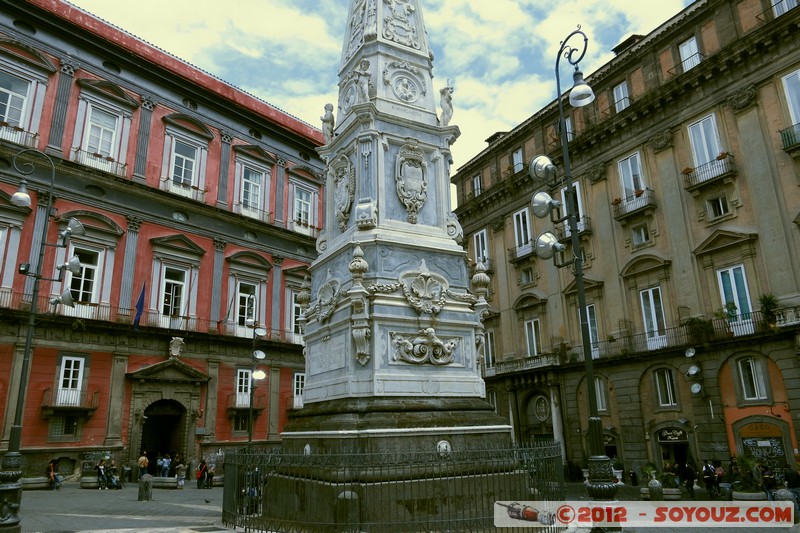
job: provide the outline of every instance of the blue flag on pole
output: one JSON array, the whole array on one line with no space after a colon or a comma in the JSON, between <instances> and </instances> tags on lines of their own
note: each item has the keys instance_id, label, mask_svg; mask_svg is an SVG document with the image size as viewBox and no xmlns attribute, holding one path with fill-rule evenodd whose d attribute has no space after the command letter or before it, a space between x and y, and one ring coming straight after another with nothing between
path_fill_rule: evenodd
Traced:
<instances>
[{"instance_id":1,"label":"blue flag on pole","mask_svg":"<svg viewBox=\"0 0 800 533\"><path fill-rule=\"evenodd\" d=\"M144 307L145 291L146 283L144 283L140 294L135 306L136 312L134 320L134 326L135 330L138 330L139 325L141 317L143 313Z\"/></svg>"}]
</instances>

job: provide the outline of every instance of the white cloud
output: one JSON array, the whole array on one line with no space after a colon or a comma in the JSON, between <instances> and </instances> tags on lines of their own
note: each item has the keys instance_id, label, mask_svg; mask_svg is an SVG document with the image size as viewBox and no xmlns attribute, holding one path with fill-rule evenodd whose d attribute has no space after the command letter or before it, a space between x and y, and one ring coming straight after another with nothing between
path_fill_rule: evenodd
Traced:
<instances>
[{"instance_id":1,"label":"white cloud","mask_svg":"<svg viewBox=\"0 0 800 533\"><path fill-rule=\"evenodd\" d=\"M631 0L423 0L422 7L430 42L435 54L434 72L436 92L451 78L455 87L453 124L458 125L463 133L453 148L456 168L476 155L486 146L484 140L497 131L508 131L555 98L554 67L559 44L580 22L591 41L582 68L588 75L612 57L610 49L633 33L646 34L680 11L690 0L662 0L655 2ZM343 0L236 0L233 10L230 3L217 0L138 0L134 3L103 0L71 0L75 4L88 11L317 127L324 103L337 101L337 76L349 2Z\"/></svg>"}]
</instances>

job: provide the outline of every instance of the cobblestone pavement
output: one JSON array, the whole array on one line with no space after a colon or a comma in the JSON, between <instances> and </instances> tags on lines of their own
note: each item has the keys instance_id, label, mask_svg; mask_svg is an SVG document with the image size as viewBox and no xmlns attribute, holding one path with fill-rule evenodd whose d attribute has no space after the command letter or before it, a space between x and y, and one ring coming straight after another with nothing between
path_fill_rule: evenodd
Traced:
<instances>
[{"instance_id":1,"label":"cobblestone pavement","mask_svg":"<svg viewBox=\"0 0 800 533\"><path fill-rule=\"evenodd\" d=\"M59 491L43 490L24 491L20 514L23 533L216 533L232 531L221 526L222 488L199 490L188 484L184 490L153 490L153 500L138 502L138 486L134 483L119 491L80 489L77 484L65 484ZM725 533L770 533L785 532L800 533L800 524L790 528L704 528L700 529L678 528L625 528L624 533L677 533L717 529ZM567 499L585 501L589 500L583 483L568 483L567 488ZM620 486L617 496L619 502L640 500L639 487L628 485ZM705 491L697 490L697 500L707 499Z\"/></svg>"},{"instance_id":2,"label":"cobblestone pavement","mask_svg":"<svg viewBox=\"0 0 800 533\"><path fill-rule=\"evenodd\" d=\"M188 483L184 490L153 490L151 501L138 501L138 484L130 483L120 490L80 489L78 484L67 483L59 490L31 490L23 492L20 513L22 533L74 533L81 532L150 533L229 532L221 524L222 487L200 490Z\"/></svg>"}]
</instances>

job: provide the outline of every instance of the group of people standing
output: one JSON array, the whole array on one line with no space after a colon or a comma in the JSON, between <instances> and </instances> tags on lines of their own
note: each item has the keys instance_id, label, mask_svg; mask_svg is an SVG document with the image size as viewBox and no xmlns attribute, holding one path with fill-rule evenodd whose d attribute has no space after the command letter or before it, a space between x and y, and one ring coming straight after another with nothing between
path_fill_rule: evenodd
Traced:
<instances>
[{"instance_id":1,"label":"group of people standing","mask_svg":"<svg viewBox=\"0 0 800 533\"><path fill-rule=\"evenodd\" d=\"M147 451L143 451L138 461L138 476L140 480L146 474L154 472L156 476L163 477L173 477L177 478L177 489L184 489L188 466L185 462L181 454L177 453L172 457L168 454L158 454L156 458L155 468L151 467ZM198 467L196 476L198 484L198 488L211 488L213 483L214 471L213 465L208 465L204 459Z\"/></svg>"}]
</instances>

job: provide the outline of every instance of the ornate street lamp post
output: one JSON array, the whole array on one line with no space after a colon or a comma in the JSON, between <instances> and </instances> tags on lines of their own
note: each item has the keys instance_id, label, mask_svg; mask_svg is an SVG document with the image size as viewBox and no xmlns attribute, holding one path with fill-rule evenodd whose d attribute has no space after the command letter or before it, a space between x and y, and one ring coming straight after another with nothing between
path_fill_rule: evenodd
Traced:
<instances>
[{"instance_id":1,"label":"ornate street lamp post","mask_svg":"<svg viewBox=\"0 0 800 533\"><path fill-rule=\"evenodd\" d=\"M55 165L52 159L42 152L32 149L25 149L14 155L13 164L15 170L24 176L32 174L34 170L33 163L18 161L20 157L26 158L30 155L44 158L50 167L50 179L49 188L46 193L47 200L39 244L39 251L35 269L31 270L28 263L20 264L18 272L32 278L33 282L25 342L13 422L10 431L8 450L4 456L0 473L0 500L6 501L4 507L8 508L8 516L0 520L0 532L21 532L20 520L18 515L21 499L22 487L19 481L22 475L20 450L23 415L36 319L41 280L62 281L65 269L75 274L80 273L81 267L78 257L73 257L66 263L55 267L59 272L58 278L47 278L42 276L46 246L66 247L69 236L82 235L86 232L78 219L70 219L66 229L59 233L60 244L47 244L47 233L50 219L53 215L52 210L55 182ZM27 191L27 179L23 177L19 190L12 195L11 202L18 207L31 207L31 198ZM60 296L51 300L51 305L63 304L71 307L74 306L69 289Z\"/></svg>"},{"instance_id":2,"label":"ornate street lamp post","mask_svg":"<svg viewBox=\"0 0 800 533\"><path fill-rule=\"evenodd\" d=\"M569 102L574 107L581 107L590 104L595 98L593 91L584 80L578 65L586 52L588 39L579 26L561 42L555 65L560 136L563 156L563 177L559 183L564 189L566 213L564 217L553 222L566 222L572 247L573 258L563 263L555 262L558 268L571 265L574 275L578 304L589 415L588 426L589 452L590 450L588 493L593 500L612 500L617 492L616 479L613 475L610 459L605 454L602 425L598 412L596 386L593 366L590 325L588 321L583 269L583 253L581 244L578 205L571 172L569 153L569 132L567 128L562 99L559 65L562 57L574 67L573 76L574 84L569 96ZM559 181L555 179L556 168L546 156L537 156L530 164L530 176L539 184L558 185ZM537 236L536 245L537 256L545 259L555 257L555 253L565 251L566 247L549 231ZM554 209L560 207L560 203L554 200L545 192L537 192L531 200L534 215L541 218L553 215ZM583 39L580 48L569 45L569 40L576 36Z\"/></svg>"},{"instance_id":3,"label":"ornate street lamp post","mask_svg":"<svg viewBox=\"0 0 800 533\"><path fill-rule=\"evenodd\" d=\"M248 299L248 311L252 312L252 318L246 319L246 325L253 328L252 343L251 366L249 381L248 425L248 435L247 450L250 451L253 435L254 413L254 390L256 381L264 379L267 376L263 370L257 370L256 366L258 362L266 358L265 352L256 348L257 339L267 335L267 330L261 326L257 326L256 313L256 304L254 293Z\"/></svg>"}]
</instances>

